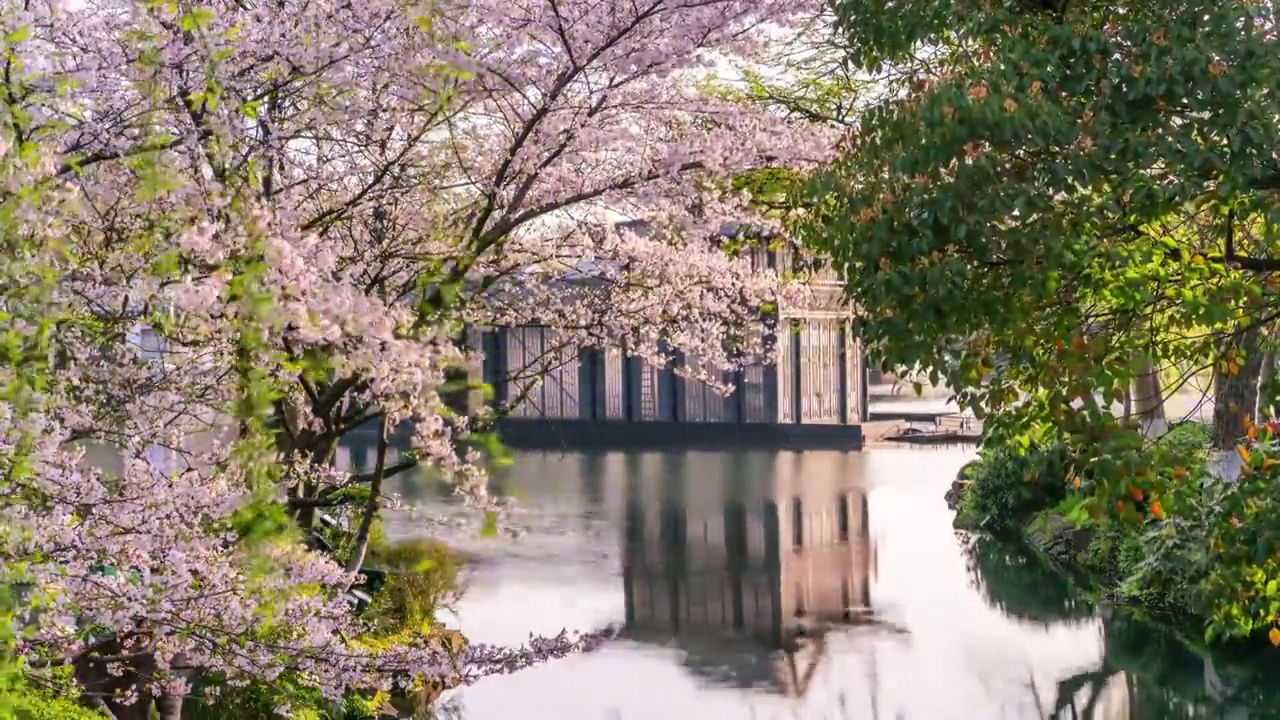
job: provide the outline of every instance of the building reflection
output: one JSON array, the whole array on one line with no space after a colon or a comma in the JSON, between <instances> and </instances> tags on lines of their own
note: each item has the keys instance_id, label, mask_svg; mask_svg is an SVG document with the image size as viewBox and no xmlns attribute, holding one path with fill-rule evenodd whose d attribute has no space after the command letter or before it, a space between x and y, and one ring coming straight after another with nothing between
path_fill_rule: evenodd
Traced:
<instances>
[{"instance_id":1,"label":"building reflection","mask_svg":"<svg viewBox=\"0 0 1280 720\"><path fill-rule=\"evenodd\" d=\"M623 571L627 625L635 641L675 644L686 652L689 668L719 683L766 689L792 696L803 695L826 650L825 636L836 627L872 622L870 585L874 571L874 551L869 532L867 497L847 454L749 453L702 464L700 454L665 455L659 481L648 483L639 468L628 468Z\"/></svg>"}]
</instances>

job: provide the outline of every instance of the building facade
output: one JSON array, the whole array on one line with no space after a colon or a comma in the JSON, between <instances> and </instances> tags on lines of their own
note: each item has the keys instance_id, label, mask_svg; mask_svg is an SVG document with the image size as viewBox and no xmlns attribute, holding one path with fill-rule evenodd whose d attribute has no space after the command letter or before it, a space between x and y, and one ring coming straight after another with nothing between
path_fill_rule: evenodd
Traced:
<instances>
[{"instance_id":1,"label":"building facade","mask_svg":"<svg viewBox=\"0 0 1280 720\"><path fill-rule=\"evenodd\" d=\"M643 443L646 437L663 446L663 440L720 443L741 439L750 442L770 436L806 446L845 449L861 446L860 423L867 418L866 367L861 344L851 330L852 313L843 301L841 284L831 271L816 272L811 301L802 309L793 309L772 321L773 360L722 375L721 382L732 390L727 395L701 381L684 377L679 370L697 359L677 356L671 365L659 367L617 349L581 349L561 344L550 327L472 329L470 343L482 351L483 361L475 374L493 390L493 401L505 408L504 437L516 447L563 446L567 441L599 439L603 445ZM774 269L800 263L793 248L760 246L752 254L753 267Z\"/></svg>"}]
</instances>

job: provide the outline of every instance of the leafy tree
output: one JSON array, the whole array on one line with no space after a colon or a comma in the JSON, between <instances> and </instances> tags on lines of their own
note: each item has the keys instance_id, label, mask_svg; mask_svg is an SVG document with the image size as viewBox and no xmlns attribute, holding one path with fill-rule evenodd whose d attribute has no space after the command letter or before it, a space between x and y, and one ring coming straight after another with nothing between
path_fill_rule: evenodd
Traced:
<instances>
[{"instance_id":1,"label":"leafy tree","mask_svg":"<svg viewBox=\"0 0 1280 720\"><path fill-rule=\"evenodd\" d=\"M1070 490L1064 510L1079 523L1094 520L1141 562L1121 580L1127 597L1166 594L1202 618L1211 637L1265 635L1280 645L1274 524L1267 512L1277 477L1271 433L1256 430L1261 388L1277 328L1280 245L1280 5L1262 0L1126 0L1108 3L1085 0L837 0L834 10L849 60L866 74L910 72L914 79L865 111L850 147L804 197L811 214L801 227L807 241L831 255L864 315L863 337L893 363L933 365L976 411L987 416L987 444L1023 452L1045 442L1063 442L1067 458L1055 468ZM1164 439L1152 444L1114 413L1124 405L1158 417L1162 398L1139 392L1135 380L1165 377L1175 388L1195 375L1211 375L1216 399L1210 444L1220 450L1239 445L1240 482L1215 483L1198 447Z\"/></svg>"},{"instance_id":2,"label":"leafy tree","mask_svg":"<svg viewBox=\"0 0 1280 720\"><path fill-rule=\"evenodd\" d=\"M1244 435L1243 415L1253 415L1264 343L1278 314L1272 274L1280 269L1280 156L1280 102L1273 91L1280 77L1277 6L1260 0L1075 2L1020 0L841 0L834 6L849 58L863 73L910 72L915 80L864 113L850 151L810 190L811 219L802 229L811 244L830 254L847 279L849 293L865 314L863 328L868 343L896 363L935 365L944 354L957 360L938 370L979 412L998 412L1021 428L1036 418L1070 429L1107 426L1107 405L1124 400L1135 377L1176 368L1175 385L1196 372L1217 371L1219 446Z\"/></svg>"}]
</instances>

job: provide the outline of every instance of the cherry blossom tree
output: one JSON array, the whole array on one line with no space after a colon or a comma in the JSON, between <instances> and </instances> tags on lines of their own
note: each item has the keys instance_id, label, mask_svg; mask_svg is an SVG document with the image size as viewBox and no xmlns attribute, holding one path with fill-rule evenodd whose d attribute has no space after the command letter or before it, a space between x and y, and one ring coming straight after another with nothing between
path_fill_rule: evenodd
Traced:
<instances>
[{"instance_id":1,"label":"cherry blossom tree","mask_svg":"<svg viewBox=\"0 0 1280 720\"><path fill-rule=\"evenodd\" d=\"M451 370L475 360L462 341L464 325L544 324L565 343L617 347L662 362L675 350L697 358L703 370L752 360L751 348L726 348L725 337L749 337L762 312L802 293L726 252L715 236L725 222L759 221L729 181L742 170L819 162L831 147L828 131L699 92L700 83L721 61L760 52L766 28L802 20L812 9L802 3L711 0L461 2L418 5L396 1L163 2L27 0L0 5L6 35L0 106L0 228L7 246L0 273L7 345L0 423L0 570L26 589L26 628L18 647L33 667L65 665L119 717L145 716L153 700L166 718L177 718L192 683L214 676L233 684L290 678L332 694L425 682L458 684L589 646L599 635L538 640L520 651L453 645L431 635L370 646L344 591L355 582L386 477L422 463L456 482L464 496L488 503L473 419L447 401ZM299 541L318 509L353 502L363 503L351 558L307 551ZM352 474L333 467L336 444L354 428L380 427L377 467ZM387 435L405 420L415 427L407 462L386 464ZM104 442L119 450L119 469L84 462L83 442ZM620 222L638 218L651 229L637 234Z\"/></svg>"},{"instance_id":2,"label":"cherry blossom tree","mask_svg":"<svg viewBox=\"0 0 1280 720\"><path fill-rule=\"evenodd\" d=\"M831 132L699 92L709 67L761 51L766 28L807 18L805 4L650 0L647 4L538 2L460 5L409 12L396 3L244 9L237 5L119 11L95 3L50 25L50 49L91 84L79 94L96 106L92 118L63 131L63 167L71 170L162 148L161 169L194 180L182 186L193 197L191 224L166 289L119 281L133 296L104 306L166 308L220 292L229 250L210 219L230 183L269 211L273 225L306 245L296 257L323 264L321 294L336 311L367 319L409 306L419 327L441 320L487 325L545 323L564 343L625 346L630 353L665 362L674 351L698 358L704 371L756 359L738 347L732 360L723 343L758 320L759 310L787 300L778 281L726 256L711 238L725 222L753 220L744 198L727 190L730 176L766 165L803 165L825 156ZM325 366L326 378L294 382L276 413L285 451L323 462L345 431L381 418L416 420L419 451L445 468L462 422L443 420L431 395L416 387L387 387L396 357L380 346L386 338L323 336L338 327L330 317L318 328L295 322L281 343L289 363ZM95 195L95 231L133 222L119 202L129 194ZM133 43L89 69L84 51L104 29ZM142 255L117 244L107 248L114 275L129 277ZM304 521L334 494L299 487L295 504ZM656 229L642 237L616 228L616 222L640 217ZM590 283L548 283L569 271L592 278ZM457 344L457 327L432 352ZM400 316L381 324L386 336L405 320ZM165 332L169 347L188 346L184 339ZM480 495L479 476L461 486Z\"/></svg>"}]
</instances>

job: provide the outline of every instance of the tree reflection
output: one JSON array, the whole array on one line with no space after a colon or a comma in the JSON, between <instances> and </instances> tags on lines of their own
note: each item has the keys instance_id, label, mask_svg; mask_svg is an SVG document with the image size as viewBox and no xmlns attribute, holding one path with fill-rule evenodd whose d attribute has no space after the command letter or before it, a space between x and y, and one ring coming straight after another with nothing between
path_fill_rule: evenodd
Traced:
<instances>
[{"instance_id":1,"label":"tree reflection","mask_svg":"<svg viewBox=\"0 0 1280 720\"><path fill-rule=\"evenodd\" d=\"M1089 619L1095 615L1095 605L1079 596L1068 579L1043 567L1038 559L1026 548L1013 544L999 542L985 535L962 536L961 540L966 543L965 550L966 565L972 582L990 604L1010 617L1046 625L1065 621Z\"/></svg>"},{"instance_id":2,"label":"tree reflection","mask_svg":"<svg viewBox=\"0 0 1280 720\"><path fill-rule=\"evenodd\" d=\"M989 603L1010 617L1046 625L1095 619L1100 625L1103 657L1093 666L1057 682L1048 716L1052 720L1173 720L1196 718L1255 720L1280 717L1280 666L1270 655L1250 650L1207 653L1192 647L1167 628L1122 611L1094 604L1078 586L1049 568L1026 549L983 536L963 537L967 565L972 579ZM1033 684L1030 691L1040 696Z\"/></svg>"}]
</instances>

